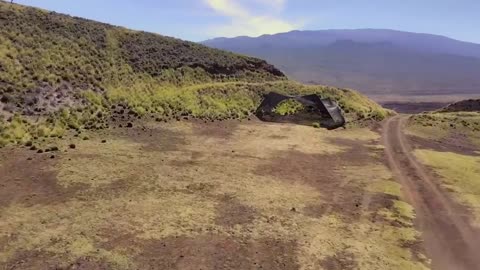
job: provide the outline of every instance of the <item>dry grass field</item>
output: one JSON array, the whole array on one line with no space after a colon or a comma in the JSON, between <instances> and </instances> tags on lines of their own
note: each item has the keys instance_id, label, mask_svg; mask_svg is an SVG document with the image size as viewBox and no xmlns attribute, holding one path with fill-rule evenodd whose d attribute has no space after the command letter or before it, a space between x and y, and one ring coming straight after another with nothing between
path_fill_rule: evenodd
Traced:
<instances>
[{"instance_id":1,"label":"dry grass field","mask_svg":"<svg viewBox=\"0 0 480 270\"><path fill-rule=\"evenodd\" d=\"M3 148L0 153L0 269L328 269L428 269L429 261L423 253L420 235L413 226L414 209L402 199L401 188L384 163L383 150L378 132L365 128L330 131L286 124L268 124L255 121L210 123L180 122L161 124L147 122L129 129L114 129L88 134L89 140L74 137L65 139L57 152L38 154L25 148ZM47 140L41 147L49 146Z\"/></svg>"}]
</instances>

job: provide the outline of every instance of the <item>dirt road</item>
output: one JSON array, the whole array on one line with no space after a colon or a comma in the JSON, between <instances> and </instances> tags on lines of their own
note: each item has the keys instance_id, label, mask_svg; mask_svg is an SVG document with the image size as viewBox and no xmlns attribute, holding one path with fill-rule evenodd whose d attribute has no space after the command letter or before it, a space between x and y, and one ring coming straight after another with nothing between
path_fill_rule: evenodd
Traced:
<instances>
[{"instance_id":1,"label":"dirt road","mask_svg":"<svg viewBox=\"0 0 480 270\"><path fill-rule=\"evenodd\" d=\"M417 216L417 224L423 235L427 252L432 261L432 267L436 270L471 270L480 269L480 232L472 227L469 222L469 214L465 208L453 201L439 185L439 181L430 171L417 161L412 153L412 148L409 144L408 140L402 131L408 116L400 116L389 119L383 127L383 139L389 164L397 179L402 185L405 194L416 210Z\"/></svg>"}]
</instances>

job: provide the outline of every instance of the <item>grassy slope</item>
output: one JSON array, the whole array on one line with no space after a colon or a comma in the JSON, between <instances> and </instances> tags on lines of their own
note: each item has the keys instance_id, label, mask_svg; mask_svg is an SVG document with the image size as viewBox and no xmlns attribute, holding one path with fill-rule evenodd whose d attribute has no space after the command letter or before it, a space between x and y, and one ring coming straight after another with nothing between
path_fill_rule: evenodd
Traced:
<instances>
[{"instance_id":1,"label":"grassy slope","mask_svg":"<svg viewBox=\"0 0 480 270\"><path fill-rule=\"evenodd\" d=\"M453 192L454 195L457 200L468 207L473 213L475 217L475 226L480 226L480 187L479 183L480 179L480 157L464 155L448 152L441 152L430 150L418 149L414 152L421 161L430 166L440 175L444 186Z\"/></svg>"},{"instance_id":2,"label":"grassy slope","mask_svg":"<svg viewBox=\"0 0 480 270\"><path fill-rule=\"evenodd\" d=\"M424 149L418 149L414 151L418 159L427 165L432 167L435 172L439 174L442 184L453 193L454 197L461 203L468 207L473 213L475 217L475 225L480 227L480 190L479 186L480 172L480 158L477 156ZM415 115L410 118L407 129L410 134L416 136L426 139L439 141L448 139L453 136L463 136L474 146L480 147L480 113L476 112L433 112Z\"/></svg>"},{"instance_id":3,"label":"grassy slope","mask_svg":"<svg viewBox=\"0 0 480 270\"><path fill-rule=\"evenodd\" d=\"M259 103L264 93L274 91L292 93L317 93L336 99L352 119L383 118L388 112L375 103L355 91L319 86L306 86L287 80L281 72L264 61L208 48L200 45L154 34L139 32L32 8L0 2L0 146L9 143L23 143L36 137L51 136L60 136L68 129L81 129L85 127L106 128L115 105L122 104L124 108L139 116L149 115L169 119L187 115L207 119L241 118L251 114Z\"/></svg>"},{"instance_id":4,"label":"grassy slope","mask_svg":"<svg viewBox=\"0 0 480 270\"><path fill-rule=\"evenodd\" d=\"M476 112L433 112L431 113L424 113L412 116L409 120L407 131L408 132L413 135L428 139L441 140L447 138L452 135L457 134L466 136L472 144L480 146L480 113Z\"/></svg>"}]
</instances>

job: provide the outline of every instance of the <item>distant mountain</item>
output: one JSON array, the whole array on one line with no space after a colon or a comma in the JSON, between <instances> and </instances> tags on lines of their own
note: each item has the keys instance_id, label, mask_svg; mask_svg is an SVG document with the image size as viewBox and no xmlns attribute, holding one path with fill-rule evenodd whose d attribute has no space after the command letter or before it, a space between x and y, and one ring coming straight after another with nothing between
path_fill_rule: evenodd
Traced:
<instances>
[{"instance_id":1,"label":"distant mountain","mask_svg":"<svg viewBox=\"0 0 480 270\"><path fill-rule=\"evenodd\" d=\"M217 38L203 42L204 45L262 58L267 60L281 69L292 78L308 83L317 83L358 89L367 94L423 95L428 94L465 94L480 93L480 44L464 42L441 36L388 30L370 29L351 30L294 31L275 35L266 35L255 38L246 37L228 38Z\"/></svg>"}]
</instances>

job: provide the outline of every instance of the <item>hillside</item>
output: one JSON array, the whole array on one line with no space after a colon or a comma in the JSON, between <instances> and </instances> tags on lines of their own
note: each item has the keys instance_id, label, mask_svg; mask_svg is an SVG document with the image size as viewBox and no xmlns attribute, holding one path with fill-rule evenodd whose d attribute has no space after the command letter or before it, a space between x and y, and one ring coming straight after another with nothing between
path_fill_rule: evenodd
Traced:
<instances>
[{"instance_id":1,"label":"hillside","mask_svg":"<svg viewBox=\"0 0 480 270\"><path fill-rule=\"evenodd\" d=\"M320 86L309 87L290 81L276 68L263 60L214 49L198 44L150 33L139 32L92 21L0 1L0 135L0 144L28 142L33 138L62 136L68 129L76 130L105 128L113 125L112 121L129 121L148 116L159 121L189 117L211 120L245 118L254 112L266 91L281 91L293 94L298 93L313 92L335 98L352 114L352 118L380 117L387 113L378 105L353 91Z\"/></svg>"},{"instance_id":2,"label":"hillside","mask_svg":"<svg viewBox=\"0 0 480 270\"><path fill-rule=\"evenodd\" d=\"M480 45L450 39L445 37L388 30L361 29L352 30L296 31L274 35L265 35L257 38L241 37L229 39L221 38L205 41L203 44L213 47L263 58L277 66L289 76L305 83L317 83L357 89L364 93L372 95L390 95L473 94L480 92L480 79L477 74L480 70Z\"/></svg>"},{"instance_id":3,"label":"hillside","mask_svg":"<svg viewBox=\"0 0 480 270\"><path fill-rule=\"evenodd\" d=\"M464 100L450 104L444 108L439 111L444 112L480 112L480 99L471 99L467 100Z\"/></svg>"},{"instance_id":4,"label":"hillside","mask_svg":"<svg viewBox=\"0 0 480 270\"><path fill-rule=\"evenodd\" d=\"M8 93L47 87L55 88L64 83L78 89L102 90L118 83L123 83L133 80L137 77L148 76L159 82L174 84L189 84L216 81L227 81L240 79L250 81L278 80L284 75L265 61L209 48L193 43L153 34L132 31L104 24L45 11L0 2L0 88Z\"/></svg>"}]
</instances>

